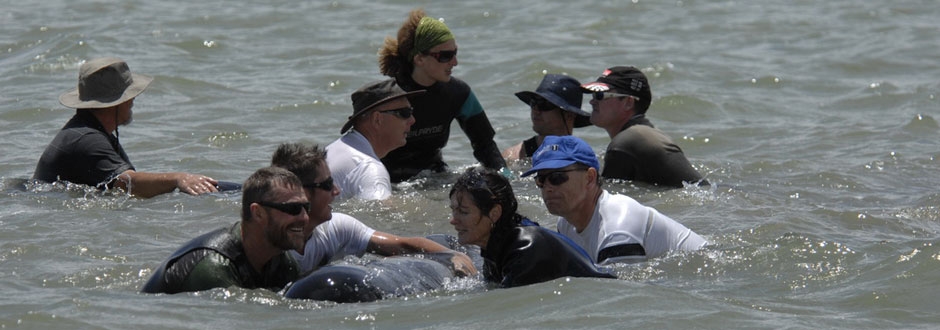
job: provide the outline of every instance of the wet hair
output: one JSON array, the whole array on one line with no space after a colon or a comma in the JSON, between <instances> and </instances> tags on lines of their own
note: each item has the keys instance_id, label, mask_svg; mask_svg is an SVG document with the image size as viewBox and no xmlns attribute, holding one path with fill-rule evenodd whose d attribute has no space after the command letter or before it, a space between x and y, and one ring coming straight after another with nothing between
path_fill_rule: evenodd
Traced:
<instances>
[{"instance_id":1,"label":"wet hair","mask_svg":"<svg viewBox=\"0 0 940 330\"><path fill-rule=\"evenodd\" d=\"M498 203L502 208L502 214L496 222L492 235L495 235L519 225L524 217L517 213L518 204L509 181L494 170L481 167L474 167L466 170L455 182L449 194L452 198L457 192L464 192L468 193L475 206L480 209L482 214L488 214Z\"/></svg>"},{"instance_id":2,"label":"wet hair","mask_svg":"<svg viewBox=\"0 0 940 330\"><path fill-rule=\"evenodd\" d=\"M394 78L410 75L414 68L412 58L408 58L408 54L410 54L414 47L416 30L422 18L426 16L423 9L419 8L411 11L408 17L398 31L397 38L386 37L383 45L378 52L379 57L378 61L381 74Z\"/></svg>"},{"instance_id":3,"label":"wet hair","mask_svg":"<svg viewBox=\"0 0 940 330\"><path fill-rule=\"evenodd\" d=\"M300 179L293 173L285 169L277 167L266 167L258 170L248 177L244 183L242 189L242 221L250 221L251 217L250 204L270 200L274 195L273 190L277 187L285 187L290 188L303 186Z\"/></svg>"},{"instance_id":4,"label":"wet hair","mask_svg":"<svg viewBox=\"0 0 940 330\"><path fill-rule=\"evenodd\" d=\"M317 145L310 146L299 143L282 143L272 155L271 166L282 168L292 172L302 180L306 179L313 180L322 173L316 173L321 163L325 163L326 159L326 151Z\"/></svg>"}]
</instances>

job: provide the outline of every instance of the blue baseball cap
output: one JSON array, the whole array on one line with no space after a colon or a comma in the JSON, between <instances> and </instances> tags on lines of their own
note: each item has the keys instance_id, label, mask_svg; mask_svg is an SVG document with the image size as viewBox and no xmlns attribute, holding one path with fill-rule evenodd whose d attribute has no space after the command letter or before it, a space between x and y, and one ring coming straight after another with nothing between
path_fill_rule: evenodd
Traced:
<instances>
[{"instance_id":1,"label":"blue baseball cap","mask_svg":"<svg viewBox=\"0 0 940 330\"><path fill-rule=\"evenodd\" d=\"M569 135L570 136L547 136L532 157L533 167L522 174L523 177L528 176L540 170L564 168L573 164L579 163L599 170L599 162L592 148L584 141L577 137Z\"/></svg>"}]
</instances>

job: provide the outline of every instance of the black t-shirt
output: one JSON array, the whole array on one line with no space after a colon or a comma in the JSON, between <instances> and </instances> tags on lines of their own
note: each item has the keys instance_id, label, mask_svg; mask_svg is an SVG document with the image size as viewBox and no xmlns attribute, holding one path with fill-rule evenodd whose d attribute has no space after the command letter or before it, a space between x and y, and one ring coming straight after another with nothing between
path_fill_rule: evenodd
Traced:
<instances>
[{"instance_id":1,"label":"black t-shirt","mask_svg":"<svg viewBox=\"0 0 940 330\"><path fill-rule=\"evenodd\" d=\"M109 184L118 174L135 169L119 142L117 137L107 132L94 115L87 110L77 110L76 113L60 131L44 151L35 169L33 178L47 182L53 182L59 180L94 186Z\"/></svg>"},{"instance_id":2,"label":"black t-shirt","mask_svg":"<svg viewBox=\"0 0 940 330\"><path fill-rule=\"evenodd\" d=\"M522 151L520 157L521 158L531 158L535 153L540 146L538 142L538 136L536 135L529 139L523 141L522 147Z\"/></svg>"}]
</instances>

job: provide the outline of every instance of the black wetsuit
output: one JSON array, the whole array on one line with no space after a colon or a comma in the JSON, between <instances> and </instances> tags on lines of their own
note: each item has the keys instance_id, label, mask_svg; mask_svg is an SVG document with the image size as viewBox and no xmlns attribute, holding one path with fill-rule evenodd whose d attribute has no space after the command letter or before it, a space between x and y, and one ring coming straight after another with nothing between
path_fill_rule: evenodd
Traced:
<instances>
[{"instance_id":1,"label":"black wetsuit","mask_svg":"<svg viewBox=\"0 0 940 330\"><path fill-rule=\"evenodd\" d=\"M508 228L496 227L491 235L486 247L481 254L484 259L484 276L489 281L497 283L502 287L515 287L548 281L565 276L582 277L617 278L610 270L599 268L593 263L585 251L559 233L541 227L527 219L523 219L518 225Z\"/></svg>"},{"instance_id":2,"label":"black wetsuit","mask_svg":"<svg viewBox=\"0 0 940 330\"><path fill-rule=\"evenodd\" d=\"M680 148L663 132L655 128L644 115L637 115L632 118L612 140L607 149L605 159L602 176L608 178L631 180L667 186L682 187L684 182L708 184L692 166Z\"/></svg>"},{"instance_id":3,"label":"black wetsuit","mask_svg":"<svg viewBox=\"0 0 940 330\"><path fill-rule=\"evenodd\" d=\"M235 286L249 289L264 288L273 291L279 291L291 282L300 277L299 264L285 251L264 264L261 274L253 269L244 253L241 234L241 221L228 228L221 228L193 239L171 255L155 272L140 291L147 293L174 293L200 291L214 288Z\"/></svg>"},{"instance_id":4,"label":"black wetsuit","mask_svg":"<svg viewBox=\"0 0 940 330\"><path fill-rule=\"evenodd\" d=\"M535 153L540 145L538 142L538 136L536 135L529 139L523 141L522 145L521 154L519 155L520 159L527 158L531 158Z\"/></svg>"},{"instance_id":5,"label":"black wetsuit","mask_svg":"<svg viewBox=\"0 0 940 330\"><path fill-rule=\"evenodd\" d=\"M495 132L482 107L474 94L466 83L456 78L452 78L447 83L438 82L428 87L420 86L409 76L403 76L396 79L400 87L406 91L426 89L427 93L408 98L414 110L415 121L408 135L406 145L390 152L382 160L389 173L392 182L400 182L408 179L426 169L438 172L446 170L447 165L443 160L441 152L448 142L451 124L455 118L470 140L474 157L486 167L498 170L506 166L505 162L494 140Z\"/></svg>"},{"instance_id":6,"label":"black wetsuit","mask_svg":"<svg viewBox=\"0 0 940 330\"><path fill-rule=\"evenodd\" d=\"M58 133L46 148L39 160L34 171L33 179L49 182L61 180L93 186L110 183L116 176L128 170L135 170L133 166L116 137L108 132L91 112L87 110L77 110L75 114Z\"/></svg>"}]
</instances>

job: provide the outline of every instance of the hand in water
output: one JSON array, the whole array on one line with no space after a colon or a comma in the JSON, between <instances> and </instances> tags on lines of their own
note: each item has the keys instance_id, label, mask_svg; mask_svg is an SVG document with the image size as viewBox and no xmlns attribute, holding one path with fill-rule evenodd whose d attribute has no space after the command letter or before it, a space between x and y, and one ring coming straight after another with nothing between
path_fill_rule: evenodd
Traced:
<instances>
[{"instance_id":1,"label":"hand in water","mask_svg":"<svg viewBox=\"0 0 940 330\"><path fill-rule=\"evenodd\" d=\"M471 276L477 274L477 270L472 261L466 254L458 252L454 252L452 258L451 256L451 261L454 266L455 275L462 277Z\"/></svg>"}]
</instances>

